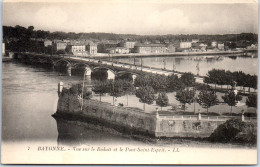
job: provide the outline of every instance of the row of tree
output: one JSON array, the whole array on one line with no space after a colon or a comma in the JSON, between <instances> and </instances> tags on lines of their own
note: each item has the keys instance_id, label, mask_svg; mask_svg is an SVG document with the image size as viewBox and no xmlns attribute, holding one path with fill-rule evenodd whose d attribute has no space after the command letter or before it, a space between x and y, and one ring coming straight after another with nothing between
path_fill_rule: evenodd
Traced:
<instances>
[{"instance_id":1,"label":"row of tree","mask_svg":"<svg viewBox=\"0 0 260 167\"><path fill-rule=\"evenodd\" d=\"M135 80L134 85L136 87L151 86L154 90L156 92L172 92L189 87L198 86L195 82L195 78L193 74L191 73L184 73L179 79L177 75L175 75L165 76L157 74L148 74L138 75Z\"/></svg>"},{"instance_id":2,"label":"row of tree","mask_svg":"<svg viewBox=\"0 0 260 167\"><path fill-rule=\"evenodd\" d=\"M140 102L144 104L144 111L145 109L145 104L152 104L155 100L157 105L161 107L165 107L169 105L169 100L166 92L176 91L176 99L182 104L185 112L186 104L197 103L199 104L208 111L209 108L220 103L217 97L216 92L205 85L200 86L200 89L196 89L198 88L193 86L195 86L195 80L192 74L186 73L179 78L173 75L168 77L163 76L159 75L142 75L136 78L134 85L132 81L126 80L117 80L95 81L94 86L92 90L97 94L100 94L100 102L102 94L108 93L113 97L119 97L127 94L127 104L128 102L128 94L134 94L138 97ZM222 98L224 102L231 106L231 113L232 111L232 107L236 105L243 97L236 93L232 90L228 90ZM256 107L257 103L257 96L252 94L248 96L246 103L249 107ZM200 91L197 97L196 95L196 90L200 90Z\"/></svg>"},{"instance_id":3,"label":"row of tree","mask_svg":"<svg viewBox=\"0 0 260 167\"><path fill-rule=\"evenodd\" d=\"M245 87L249 87L249 92L251 87L252 88L256 89L257 87L257 76L255 75L245 74L244 72L240 71L230 72L232 71L227 71L220 69L213 69L209 71L208 71L207 75L204 79L204 82L210 84L217 84L222 86L223 85L229 85L233 86L235 85Z\"/></svg>"}]
</instances>

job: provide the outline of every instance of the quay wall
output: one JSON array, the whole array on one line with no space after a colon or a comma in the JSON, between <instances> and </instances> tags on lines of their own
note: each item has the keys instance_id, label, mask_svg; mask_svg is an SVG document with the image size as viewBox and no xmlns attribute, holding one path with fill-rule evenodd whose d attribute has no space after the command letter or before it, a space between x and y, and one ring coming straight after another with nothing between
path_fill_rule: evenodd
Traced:
<instances>
[{"instance_id":1,"label":"quay wall","mask_svg":"<svg viewBox=\"0 0 260 167\"><path fill-rule=\"evenodd\" d=\"M232 117L223 117L219 118L215 117L204 117L193 115L195 116L171 116L170 118L157 114L153 114L145 113L138 109L122 107L114 106L108 103L102 102L95 100L85 100L81 111L82 99L78 98L77 96L62 92L59 96L57 111L56 115L62 114L77 115L81 117L85 117L87 121L90 120L97 122L104 123L107 128L107 126L120 131L120 132L125 133L146 135L154 137L188 137L199 138L208 137L221 125ZM256 125L256 120L244 120L249 121Z\"/></svg>"}]
</instances>

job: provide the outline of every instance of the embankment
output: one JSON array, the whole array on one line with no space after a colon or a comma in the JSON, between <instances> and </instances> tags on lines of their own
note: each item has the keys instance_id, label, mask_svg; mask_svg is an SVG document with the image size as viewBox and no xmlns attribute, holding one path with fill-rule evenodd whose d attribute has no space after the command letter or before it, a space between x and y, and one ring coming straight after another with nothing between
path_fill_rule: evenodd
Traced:
<instances>
[{"instance_id":1,"label":"embankment","mask_svg":"<svg viewBox=\"0 0 260 167\"><path fill-rule=\"evenodd\" d=\"M225 126L225 122L231 118L229 117L204 117L199 115L187 116L163 116L158 114L153 114L145 113L140 110L130 108L114 106L108 103L102 102L95 100L84 100L83 106L81 111L82 100L76 96L69 93L65 87L59 97L57 112L53 115L56 117L59 117L70 120L75 120L79 121L86 122L96 125L102 125L106 127L112 128L121 133L133 135L141 135L153 137L172 137L205 138L212 136L213 132L224 124ZM256 134L256 122L248 119L243 119L244 125L250 124L250 126L243 126L242 133L244 134L248 132ZM239 126L237 129L237 135L241 131ZM236 118L241 120L241 117ZM218 134L223 132L219 131Z\"/></svg>"}]
</instances>

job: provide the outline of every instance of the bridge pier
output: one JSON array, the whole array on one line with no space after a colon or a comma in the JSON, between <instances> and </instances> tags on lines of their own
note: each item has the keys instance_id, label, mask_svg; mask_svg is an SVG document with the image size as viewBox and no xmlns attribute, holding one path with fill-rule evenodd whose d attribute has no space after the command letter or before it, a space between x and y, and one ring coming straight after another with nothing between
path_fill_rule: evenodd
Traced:
<instances>
[{"instance_id":1,"label":"bridge pier","mask_svg":"<svg viewBox=\"0 0 260 167\"><path fill-rule=\"evenodd\" d=\"M137 76L138 75L133 74L132 76L133 80L134 83L135 81L135 80Z\"/></svg>"},{"instance_id":2,"label":"bridge pier","mask_svg":"<svg viewBox=\"0 0 260 167\"><path fill-rule=\"evenodd\" d=\"M67 64L66 69L67 74L70 76L71 76L71 72L72 70L71 64Z\"/></svg>"},{"instance_id":3,"label":"bridge pier","mask_svg":"<svg viewBox=\"0 0 260 167\"><path fill-rule=\"evenodd\" d=\"M113 72L110 70L107 71L108 74L108 78L106 79L110 79L114 80L115 79L115 75L114 72Z\"/></svg>"},{"instance_id":4,"label":"bridge pier","mask_svg":"<svg viewBox=\"0 0 260 167\"><path fill-rule=\"evenodd\" d=\"M84 72L85 76L91 76L92 71L91 68L87 67L85 67L85 71Z\"/></svg>"}]
</instances>

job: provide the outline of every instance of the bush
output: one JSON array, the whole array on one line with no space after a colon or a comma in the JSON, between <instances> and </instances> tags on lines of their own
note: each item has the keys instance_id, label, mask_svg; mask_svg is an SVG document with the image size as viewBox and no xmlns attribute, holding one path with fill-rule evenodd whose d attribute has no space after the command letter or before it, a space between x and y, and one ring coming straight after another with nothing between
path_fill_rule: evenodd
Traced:
<instances>
[{"instance_id":1,"label":"bush","mask_svg":"<svg viewBox=\"0 0 260 167\"><path fill-rule=\"evenodd\" d=\"M231 142L236 142L252 144L256 144L256 133L255 128L256 128L254 124L250 123L243 122L239 119L231 119L222 124L216 129L214 131L209 138L210 141L215 142L220 142L224 143Z\"/></svg>"}]
</instances>

